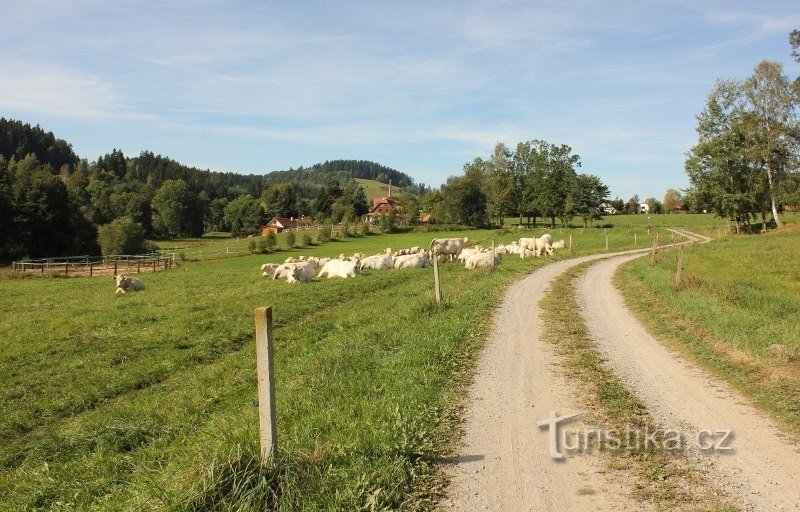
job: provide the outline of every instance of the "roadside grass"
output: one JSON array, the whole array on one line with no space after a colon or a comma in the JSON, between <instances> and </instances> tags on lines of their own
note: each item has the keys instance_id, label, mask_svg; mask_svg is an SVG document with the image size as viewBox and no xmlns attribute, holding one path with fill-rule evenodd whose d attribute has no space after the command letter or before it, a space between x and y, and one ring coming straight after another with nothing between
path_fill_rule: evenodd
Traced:
<instances>
[{"instance_id":1,"label":"roadside grass","mask_svg":"<svg viewBox=\"0 0 800 512\"><path fill-rule=\"evenodd\" d=\"M469 272L460 265L442 265L443 307L433 304L431 269L365 272L357 279L318 281L294 286L260 277L260 265L300 254L378 253L386 249L428 245L432 237L467 236L483 244L507 242L529 232L472 231L371 236L279 253L189 263L169 271L145 275L146 291L114 296L111 278L15 279L0 276L0 398L5 407L0 423L0 510L258 510L335 509L432 509L445 484L439 460L457 448L461 400L495 307L508 283L552 260L506 257L494 272ZM263 467L258 462L253 308L272 304L276 328L276 371L280 465ZM604 235L601 229L574 234L576 256L604 250ZM609 230L611 250L632 249L633 241L626 231ZM554 258L568 257L565 249Z\"/></svg>"},{"instance_id":2,"label":"roadside grass","mask_svg":"<svg viewBox=\"0 0 800 512\"><path fill-rule=\"evenodd\" d=\"M655 335L733 385L760 407L780 420L787 431L800 436L800 330L797 325L800 314L800 269L797 258L800 253L800 225L795 224L780 232L772 231L766 234L727 237L714 243L695 246L684 253L684 281L677 287L674 282L676 255L663 253L654 267L648 260L637 260L625 265L616 277L616 285L622 289L627 304Z\"/></svg>"},{"instance_id":3,"label":"roadside grass","mask_svg":"<svg viewBox=\"0 0 800 512\"><path fill-rule=\"evenodd\" d=\"M663 430L650 415L643 404L610 369L594 346L587 328L581 317L576 295L577 281L592 263L586 263L569 270L553 282L549 293L541 303L544 323L543 338L553 344L568 378L575 380L583 391L582 396L591 412L593 422L615 432L639 431L643 439L646 431L657 432L657 439L661 444L665 438ZM661 510L704 510L721 512L739 510L717 495L702 471L690 463L682 453L640 446L633 449L615 450L604 444L592 447L604 453L604 460L610 469L634 475L632 494L639 500L651 503Z\"/></svg>"}]
</instances>

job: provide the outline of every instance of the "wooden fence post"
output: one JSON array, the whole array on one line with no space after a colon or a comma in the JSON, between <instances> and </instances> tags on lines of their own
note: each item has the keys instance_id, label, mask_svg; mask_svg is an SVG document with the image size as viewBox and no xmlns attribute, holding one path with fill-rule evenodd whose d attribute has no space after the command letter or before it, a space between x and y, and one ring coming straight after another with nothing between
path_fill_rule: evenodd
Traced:
<instances>
[{"instance_id":1,"label":"wooden fence post","mask_svg":"<svg viewBox=\"0 0 800 512\"><path fill-rule=\"evenodd\" d=\"M651 265L655 265L656 261L656 257L658 241L657 237L654 237L653 239L652 254Z\"/></svg>"},{"instance_id":2,"label":"wooden fence post","mask_svg":"<svg viewBox=\"0 0 800 512\"><path fill-rule=\"evenodd\" d=\"M638 234L634 233L634 246L637 247L638 245L638 240L637 235Z\"/></svg>"},{"instance_id":3,"label":"wooden fence post","mask_svg":"<svg viewBox=\"0 0 800 512\"><path fill-rule=\"evenodd\" d=\"M137 260L137 274L139 274L141 270L141 260Z\"/></svg>"},{"instance_id":4,"label":"wooden fence post","mask_svg":"<svg viewBox=\"0 0 800 512\"><path fill-rule=\"evenodd\" d=\"M569 241L569 252L571 256L573 252L573 250L572 235L570 232Z\"/></svg>"},{"instance_id":5,"label":"wooden fence post","mask_svg":"<svg viewBox=\"0 0 800 512\"><path fill-rule=\"evenodd\" d=\"M438 251L434 249L433 256L434 282L435 299L437 303L441 303L441 298L440 279L439 272Z\"/></svg>"},{"instance_id":6,"label":"wooden fence post","mask_svg":"<svg viewBox=\"0 0 800 512\"><path fill-rule=\"evenodd\" d=\"M260 434L260 440L262 463L269 461L277 462L278 456L276 409L275 404L275 396L273 334L272 311L271 307L263 307L255 309L255 318L257 353L258 395Z\"/></svg>"},{"instance_id":7,"label":"wooden fence post","mask_svg":"<svg viewBox=\"0 0 800 512\"><path fill-rule=\"evenodd\" d=\"M608 252L609 250L609 243L607 231L606 230L605 237L605 252Z\"/></svg>"},{"instance_id":8,"label":"wooden fence post","mask_svg":"<svg viewBox=\"0 0 800 512\"><path fill-rule=\"evenodd\" d=\"M680 285L682 275L683 265L683 260L684 246L680 244L679 248L677 265L676 274L675 284Z\"/></svg>"},{"instance_id":9,"label":"wooden fence post","mask_svg":"<svg viewBox=\"0 0 800 512\"><path fill-rule=\"evenodd\" d=\"M114 277L115 276L118 274L117 261L116 262L115 260L113 269L114 273Z\"/></svg>"},{"instance_id":10,"label":"wooden fence post","mask_svg":"<svg viewBox=\"0 0 800 512\"><path fill-rule=\"evenodd\" d=\"M89 277L93 277L93 264L91 263L89 263Z\"/></svg>"},{"instance_id":11,"label":"wooden fence post","mask_svg":"<svg viewBox=\"0 0 800 512\"><path fill-rule=\"evenodd\" d=\"M64 273L65 277L68 277L68 267L69 263L67 262L66 261L64 269Z\"/></svg>"}]
</instances>

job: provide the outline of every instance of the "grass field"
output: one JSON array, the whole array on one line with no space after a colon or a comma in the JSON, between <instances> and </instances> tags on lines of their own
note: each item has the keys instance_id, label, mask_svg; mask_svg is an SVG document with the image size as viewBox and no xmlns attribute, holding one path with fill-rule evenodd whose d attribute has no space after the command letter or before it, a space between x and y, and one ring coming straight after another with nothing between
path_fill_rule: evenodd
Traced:
<instances>
[{"instance_id":1,"label":"grass field","mask_svg":"<svg viewBox=\"0 0 800 512\"><path fill-rule=\"evenodd\" d=\"M355 178L356 183L364 188L366 195L371 204L372 199L378 197L384 197L388 196L388 185L377 181L359 178ZM393 184L393 193L397 193L402 192L402 189Z\"/></svg>"},{"instance_id":2,"label":"grass field","mask_svg":"<svg viewBox=\"0 0 800 512\"><path fill-rule=\"evenodd\" d=\"M711 244L696 246L686 251L684 258L684 279L681 287L674 284L676 254L662 254L657 265L651 266L648 259L640 259L626 265L616 279L625 293L627 302L655 333L743 391L760 407L778 417L790 431L800 434L800 307L800 267L797 262L800 251L800 227L795 216L789 215L787 221L796 222L784 231L755 235L730 236Z\"/></svg>"},{"instance_id":3,"label":"grass field","mask_svg":"<svg viewBox=\"0 0 800 512\"><path fill-rule=\"evenodd\" d=\"M259 265L295 254L330 255L426 245L433 236L469 236L474 240L508 241L528 232L471 231L446 233L412 233L349 239L294 251L188 263L176 269L146 276L146 292L114 296L112 279L0 278L0 370L0 395L5 413L0 419L0 508L15 510L252 510L266 502L276 510L385 508L404 509L430 508L443 485L438 459L449 454L458 435L459 402L493 310L507 284L549 260L506 258L495 272L470 272L457 265L444 265L442 276L445 307L432 304L431 269L367 272L356 279L324 281L292 286L260 277ZM265 469L258 465L256 393L253 308L272 304L276 323L276 374L280 448L283 464ZM604 229L572 230L576 255L604 250ZM631 229L608 229L611 251L634 247ZM554 230L555 239L567 236Z\"/></svg>"}]
</instances>

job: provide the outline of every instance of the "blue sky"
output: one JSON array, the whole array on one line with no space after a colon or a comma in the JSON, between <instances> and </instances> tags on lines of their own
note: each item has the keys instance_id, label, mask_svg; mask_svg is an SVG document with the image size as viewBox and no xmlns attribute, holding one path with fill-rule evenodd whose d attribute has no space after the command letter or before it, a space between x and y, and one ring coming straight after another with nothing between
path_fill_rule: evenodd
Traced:
<instances>
[{"instance_id":1,"label":"blue sky","mask_svg":"<svg viewBox=\"0 0 800 512\"><path fill-rule=\"evenodd\" d=\"M408 173L417 180L437 187L475 157L489 155L495 143L539 139L570 146L582 157L583 171L601 175L616 196L662 197L666 188L688 186L683 169L684 153L695 142L695 117L717 78L745 78L762 58L781 62L792 79L800 73L790 56L788 32L800 26L798 2L676 1L430 2L290 1L286 2L158 1L151 2L0 0L4 19L0 37L0 115L38 124L71 142L78 154L92 160L116 147L133 156L146 149L204 169L260 174L338 158L370 159Z\"/></svg>"}]
</instances>

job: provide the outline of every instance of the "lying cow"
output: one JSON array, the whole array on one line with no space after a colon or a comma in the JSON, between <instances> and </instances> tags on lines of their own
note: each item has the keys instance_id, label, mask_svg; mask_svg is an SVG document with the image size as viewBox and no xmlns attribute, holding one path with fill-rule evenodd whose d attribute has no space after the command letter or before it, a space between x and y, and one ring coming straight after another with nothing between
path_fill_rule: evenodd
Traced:
<instances>
[{"instance_id":1,"label":"lying cow","mask_svg":"<svg viewBox=\"0 0 800 512\"><path fill-rule=\"evenodd\" d=\"M136 278L128 277L122 274L119 274L114 276L116 284L116 289L115 293L125 293L128 291L143 291L145 287L144 283L140 280Z\"/></svg>"}]
</instances>

